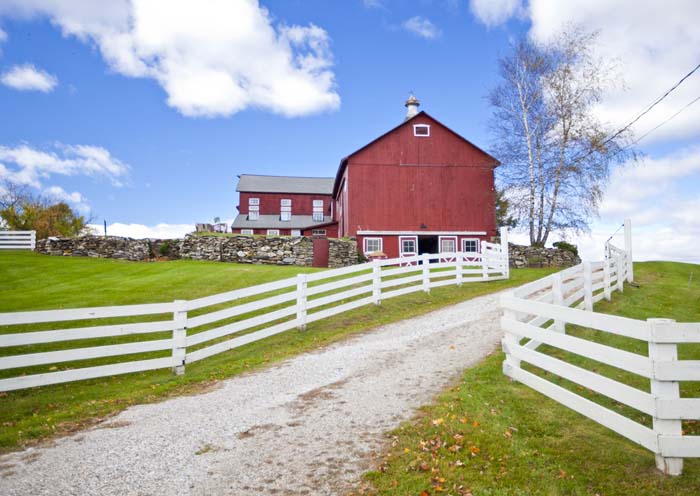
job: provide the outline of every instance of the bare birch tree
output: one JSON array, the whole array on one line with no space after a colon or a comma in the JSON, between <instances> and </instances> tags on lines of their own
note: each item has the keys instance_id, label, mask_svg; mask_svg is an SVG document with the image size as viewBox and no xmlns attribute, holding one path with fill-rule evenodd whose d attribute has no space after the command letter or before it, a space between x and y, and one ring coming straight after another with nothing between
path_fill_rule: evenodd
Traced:
<instances>
[{"instance_id":1,"label":"bare birch tree","mask_svg":"<svg viewBox=\"0 0 700 496\"><path fill-rule=\"evenodd\" d=\"M493 153L503 164L498 171L498 182L505 191L514 216L520 226L528 226L531 245L544 245L552 232L569 230L584 231L598 211L604 185L608 180L611 166L630 157L632 153L626 146L629 136L624 133L611 138L614 133L597 118L594 112L606 89L617 82L612 67L594 55L596 33L587 33L575 27L570 27L546 45L537 45L527 38L513 44L511 53L500 60L499 71L502 81L488 94L493 110L491 127L494 140Z\"/></svg>"}]
</instances>

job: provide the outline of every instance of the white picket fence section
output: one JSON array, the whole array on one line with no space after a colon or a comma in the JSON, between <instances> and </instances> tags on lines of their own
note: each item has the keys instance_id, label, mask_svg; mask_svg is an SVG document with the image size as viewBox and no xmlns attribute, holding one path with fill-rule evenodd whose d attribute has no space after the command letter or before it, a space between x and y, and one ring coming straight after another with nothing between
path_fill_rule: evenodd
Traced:
<instances>
[{"instance_id":1,"label":"white picket fence section","mask_svg":"<svg viewBox=\"0 0 700 496\"><path fill-rule=\"evenodd\" d=\"M0 335L0 350L15 350L0 357L0 371L19 368L22 375L0 378L0 392L98 377L172 367L176 374L184 373L185 365L294 328L305 329L307 324L369 304L379 305L383 300L419 291L429 292L433 288L450 285L506 279L508 275L507 231L502 230L502 244L483 243L484 254L445 253L418 255L411 260L399 259L377 260L364 264L309 274L300 274L295 277L196 299L153 304L22 312L0 313L0 332L5 332L13 326L32 325L33 330L36 324L89 320L88 324L78 328L15 332ZM31 347L54 343L99 338L143 337L149 333L153 339L124 343L45 351ZM129 360L83 367L70 363L68 369L55 371L40 370L34 372L25 368L37 366L47 369L49 365L158 351L162 357ZM130 318L148 316L154 320L145 322L99 323L99 319Z\"/></svg>"},{"instance_id":2,"label":"white picket fence section","mask_svg":"<svg viewBox=\"0 0 700 496\"><path fill-rule=\"evenodd\" d=\"M679 323L666 319L637 320L593 312L593 304L602 299L610 299L612 291L623 291L625 280L632 282L633 276L630 243L623 250L608 243L604 262L586 262L523 286L503 296L500 303L504 313L501 322L505 335L502 343L506 358L503 365L504 374L526 385L609 428L655 453L658 468L667 474L680 475L685 457L700 457L700 436L682 435L682 420L700 419L700 398L680 398L678 381L700 381L700 360L678 360L677 345L681 343L700 343L700 323ZM542 343L650 379L650 393L630 386L537 350ZM648 427L579 395L521 367L523 361L651 416L653 427ZM567 323L647 342L649 353L645 356L566 334ZM626 221L626 240L630 240L630 222Z\"/></svg>"},{"instance_id":3,"label":"white picket fence section","mask_svg":"<svg viewBox=\"0 0 700 496\"><path fill-rule=\"evenodd\" d=\"M6 231L0 230L0 250L5 249L10 249L14 250L23 249L34 250L36 243L36 231Z\"/></svg>"}]
</instances>

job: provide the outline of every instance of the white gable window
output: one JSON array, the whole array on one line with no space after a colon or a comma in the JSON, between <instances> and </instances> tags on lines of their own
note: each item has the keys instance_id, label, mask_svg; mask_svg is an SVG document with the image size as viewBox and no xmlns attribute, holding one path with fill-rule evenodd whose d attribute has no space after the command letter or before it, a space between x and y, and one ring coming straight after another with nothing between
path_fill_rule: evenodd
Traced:
<instances>
[{"instance_id":1,"label":"white gable window","mask_svg":"<svg viewBox=\"0 0 700 496\"><path fill-rule=\"evenodd\" d=\"M363 243L363 251L366 255L366 253L383 252L383 242L382 238L364 238Z\"/></svg>"},{"instance_id":2,"label":"white gable window","mask_svg":"<svg viewBox=\"0 0 700 496\"><path fill-rule=\"evenodd\" d=\"M290 199L281 199L280 204L280 221L291 221L291 216L292 200Z\"/></svg>"},{"instance_id":3,"label":"white gable window","mask_svg":"<svg viewBox=\"0 0 700 496\"><path fill-rule=\"evenodd\" d=\"M278 236L279 234L279 229L268 229L267 231L267 235L270 236Z\"/></svg>"},{"instance_id":4,"label":"white gable window","mask_svg":"<svg viewBox=\"0 0 700 496\"><path fill-rule=\"evenodd\" d=\"M323 200L313 200L313 209L312 220L315 222L322 222L324 219L323 204Z\"/></svg>"},{"instance_id":5,"label":"white gable window","mask_svg":"<svg viewBox=\"0 0 700 496\"><path fill-rule=\"evenodd\" d=\"M479 253L479 239L473 238L467 239L462 239L462 251L465 253Z\"/></svg>"},{"instance_id":6,"label":"white gable window","mask_svg":"<svg viewBox=\"0 0 700 496\"><path fill-rule=\"evenodd\" d=\"M424 124L414 124L413 128L414 132L414 136L419 137L429 137L430 135L430 125Z\"/></svg>"},{"instance_id":7,"label":"white gable window","mask_svg":"<svg viewBox=\"0 0 700 496\"><path fill-rule=\"evenodd\" d=\"M244 235L253 235L253 230L251 229L241 229L241 234Z\"/></svg>"}]
</instances>

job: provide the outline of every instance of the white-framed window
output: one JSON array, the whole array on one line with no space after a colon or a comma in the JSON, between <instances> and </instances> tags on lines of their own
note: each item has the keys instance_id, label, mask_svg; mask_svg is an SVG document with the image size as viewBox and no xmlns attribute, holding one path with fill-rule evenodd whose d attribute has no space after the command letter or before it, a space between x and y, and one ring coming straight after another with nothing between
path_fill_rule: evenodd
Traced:
<instances>
[{"instance_id":1,"label":"white-framed window","mask_svg":"<svg viewBox=\"0 0 700 496\"><path fill-rule=\"evenodd\" d=\"M399 238L399 251L402 256L409 255L416 255L418 252L417 246L418 242L417 240L417 236L403 236Z\"/></svg>"},{"instance_id":2,"label":"white-framed window","mask_svg":"<svg viewBox=\"0 0 700 496\"><path fill-rule=\"evenodd\" d=\"M312 231L312 235L314 235L325 236L327 232L325 229L315 229L313 230Z\"/></svg>"},{"instance_id":3,"label":"white-framed window","mask_svg":"<svg viewBox=\"0 0 700 496\"><path fill-rule=\"evenodd\" d=\"M280 199L280 221L291 221L291 217L292 201L291 199Z\"/></svg>"},{"instance_id":4,"label":"white-framed window","mask_svg":"<svg viewBox=\"0 0 700 496\"><path fill-rule=\"evenodd\" d=\"M366 253L383 252L383 238L364 238L363 243L363 252Z\"/></svg>"},{"instance_id":5,"label":"white-framed window","mask_svg":"<svg viewBox=\"0 0 700 496\"><path fill-rule=\"evenodd\" d=\"M249 207L248 220L254 221L259 219L259 209L260 207L256 205L250 205Z\"/></svg>"},{"instance_id":6,"label":"white-framed window","mask_svg":"<svg viewBox=\"0 0 700 496\"><path fill-rule=\"evenodd\" d=\"M455 253L457 250L457 236L439 236L439 249L440 253Z\"/></svg>"},{"instance_id":7,"label":"white-framed window","mask_svg":"<svg viewBox=\"0 0 700 496\"><path fill-rule=\"evenodd\" d=\"M278 236L279 234L279 229L268 229L267 231L267 235L270 236Z\"/></svg>"},{"instance_id":8,"label":"white-framed window","mask_svg":"<svg viewBox=\"0 0 700 496\"><path fill-rule=\"evenodd\" d=\"M254 234L253 229L241 229L241 234L244 235L252 235Z\"/></svg>"},{"instance_id":9,"label":"white-framed window","mask_svg":"<svg viewBox=\"0 0 700 496\"><path fill-rule=\"evenodd\" d=\"M414 124L413 128L414 132L414 136L419 137L429 137L430 135L430 125L424 124Z\"/></svg>"},{"instance_id":10,"label":"white-framed window","mask_svg":"<svg viewBox=\"0 0 700 496\"><path fill-rule=\"evenodd\" d=\"M462 251L465 253L479 253L479 239L475 238L466 238L462 240Z\"/></svg>"},{"instance_id":11,"label":"white-framed window","mask_svg":"<svg viewBox=\"0 0 700 496\"><path fill-rule=\"evenodd\" d=\"M251 206L258 206L260 203L259 204L260 200L259 198L249 198L248 205Z\"/></svg>"},{"instance_id":12,"label":"white-framed window","mask_svg":"<svg viewBox=\"0 0 700 496\"><path fill-rule=\"evenodd\" d=\"M302 236L301 235L301 230L297 229L292 229L291 232L291 236L296 237Z\"/></svg>"},{"instance_id":13,"label":"white-framed window","mask_svg":"<svg viewBox=\"0 0 700 496\"><path fill-rule=\"evenodd\" d=\"M323 200L313 200L313 207L312 220L315 222L322 222L324 219L323 204Z\"/></svg>"}]
</instances>

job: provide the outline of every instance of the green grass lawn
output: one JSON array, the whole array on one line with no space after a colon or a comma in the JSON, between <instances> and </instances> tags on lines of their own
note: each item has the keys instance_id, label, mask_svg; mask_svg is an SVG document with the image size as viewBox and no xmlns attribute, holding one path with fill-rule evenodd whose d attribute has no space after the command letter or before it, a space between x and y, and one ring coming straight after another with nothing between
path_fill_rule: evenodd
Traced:
<instances>
[{"instance_id":1,"label":"green grass lawn","mask_svg":"<svg viewBox=\"0 0 700 496\"><path fill-rule=\"evenodd\" d=\"M485 283L466 283L461 287L436 288L429 294L419 292L384 301L380 307L370 305L308 325L307 332L292 330L188 365L185 376L174 376L168 369L54 385L0 394L0 450L16 449L24 445L80 429L135 404L157 401L177 394L194 394L215 386L217 381L314 349L381 325L424 313L480 295L519 285L551 273L548 269L513 270L510 280ZM316 270L296 267L229 264L216 262L176 261L151 263L82 258L44 256L27 252L2 252L0 256L0 312L170 301L177 299L190 299L240 288ZM28 331L48 328L44 325L22 328ZM19 332L15 329L0 328L0 332ZM37 347L20 352L45 351ZM93 365L98 362L86 361L83 365ZM0 355L11 353L0 348Z\"/></svg>"},{"instance_id":2,"label":"green grass lawn","mask_svg":"<svg viewBox=\"0 0 700 496\"><path fill-rule=\"evenodd\" d=\"M417 417L390 434L389 445L377 469L367 474L365 485L358 489L358 494L395 495L622 495L700 495L700 459L686 459L684 473L681 477L664 476L656 470L652 453L519 383L511 382L502 374L503 353L498 352L466 372L460 382L437 398L435 403L424 408ZM672 318L680 322L700 322L700 265L654 262L635 264L635 286L626 285L624 293L613 293L613 301L596 304L597 311L639 319L655 317ZM648 391L648 380L542 346L540 350ZM646 344L605 333L567 326L567 333L637 352L646 353ZM640 422L650 424L650 419L641 413L547 374L548 379ZM694 345L679 347L680 359L700 359L700 349ZM682 397L700 397L700 383L682 383ZM700 435L697 422L683 422L686 434ZM688 286L691 270L696 276Z\"/></svg>"}]
</instances>

